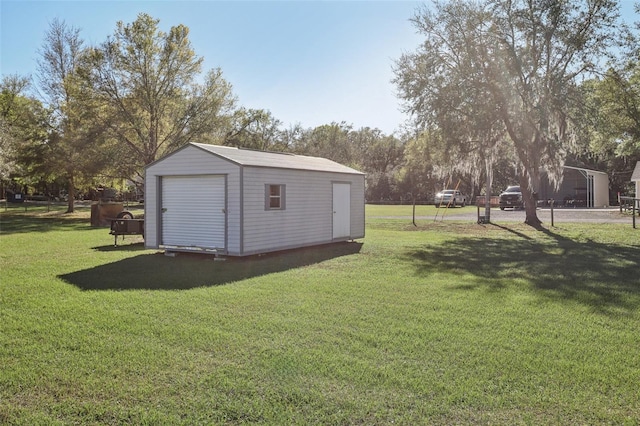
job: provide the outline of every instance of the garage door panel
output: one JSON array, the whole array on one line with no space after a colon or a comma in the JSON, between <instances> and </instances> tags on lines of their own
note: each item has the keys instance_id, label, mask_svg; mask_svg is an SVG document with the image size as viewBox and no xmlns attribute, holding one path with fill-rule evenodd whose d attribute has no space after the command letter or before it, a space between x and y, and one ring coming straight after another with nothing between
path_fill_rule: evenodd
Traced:
<instances>
[{"instance_id":1,"label":"garage door panel","mask_svg":"<svg viewBox=\"0 0 640 426\"><path fill-rule=\"evenodd\" d=\"M181 176L163 177L162 186L162 244L172 246L198 247L224 249L226 237L226 215L225 211L226 201L225 180L224 176L205 175L207 176Z\"/></svg>"}]
</instances>

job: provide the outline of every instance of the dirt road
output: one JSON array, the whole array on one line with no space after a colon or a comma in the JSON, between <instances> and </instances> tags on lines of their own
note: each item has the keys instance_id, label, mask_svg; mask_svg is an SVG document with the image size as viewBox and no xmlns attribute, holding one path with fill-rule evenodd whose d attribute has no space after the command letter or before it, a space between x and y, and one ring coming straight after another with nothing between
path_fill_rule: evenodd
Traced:
<instances>
[{"instance_id":1,"label":"dirt road","mask_svg":"<svg viewBox=\"0 0 640 426\"><path fill-rule=\"evenodd\" d=\"M591 223L628 223L631 228L632 218L630 213L620 213L618 208L596 209L578 209L558 208L553 211L554 219L554 223L572 222ZM441 209L436 219L436 215L429 217L423 216L416 219L425 220L468 220L473 222L477 222L477 210L451 208L447 210ZM497 208L490 211L491 222L495 223L508 222L524 222L525 218L525 211L508 209L502 211ZM551 210L547 208L540 208L538 211L538 217L544 224L551 224ZM636 216L636 226L640 229L640 216ZM480 208L480 214L484 216L484 208Z\"/></svg>"}]
</instances>

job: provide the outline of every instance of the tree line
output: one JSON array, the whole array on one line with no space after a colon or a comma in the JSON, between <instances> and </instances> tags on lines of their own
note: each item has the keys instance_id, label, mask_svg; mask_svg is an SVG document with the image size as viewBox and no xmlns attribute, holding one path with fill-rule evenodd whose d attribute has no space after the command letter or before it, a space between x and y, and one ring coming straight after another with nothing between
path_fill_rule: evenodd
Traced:
<instances>
[{"instance_id":1,"label":"tree line","mask_svg":"<svg viewBox=\"0 0 640 426\"><path fill-rule=\"evenodd\" d=\"M79 30L59 20L52 21L39 51L36 77L2 76L0 99L0 178L5 186L18 185L38 188L60 185L68 190L68 211L73 211L74 191L116 179L142 183L144 167L189 142L193 141L325 157L366 172L366 198L370 201L427 201L437 190L456 185L473 196L517 182L531 201L543 172L559 184L563 164L608 171L613 192L625 191L635 161L640 160L640 62L636 39L637 29L620 25L617 2L609 0L568 1L518 0L455 1L433 2L417 10L410 21L425 40L414 52L406 53L394 62L395 84L404 107L411 117L402 131L389 135L375 128L355 128L344 121L305 129L299 124L286 126L267 110L242 108L220 69L202 71L202 60L191 47L188 28L182 24L162 32L157 19L141 13L133 23L118 22L112 36L96 46L86 46ZM527 211L527 223L537 224L535 209Z\"/></svg>"}]
</instances>

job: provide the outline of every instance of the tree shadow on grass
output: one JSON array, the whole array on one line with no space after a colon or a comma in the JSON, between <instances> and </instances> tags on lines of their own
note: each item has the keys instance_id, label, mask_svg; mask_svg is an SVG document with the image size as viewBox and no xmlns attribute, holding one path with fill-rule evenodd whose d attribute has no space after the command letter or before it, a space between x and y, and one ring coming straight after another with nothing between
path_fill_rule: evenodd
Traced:
<instances>
[{"instance_id":1,"label":"tree shadow on grass","mask_svg":"<svg viewBox=\"0 0 640 426\"><path fill-rule=\"evenodd\" d=\"M458 272L471 274L476 277L475 283L468 283L457 289L475 289L481 287L495 292L510 286L527 283L539 294L549 299L578 301L602 312L607 312L618 309L633 310L640 308L640 248L592 241L578 242L547 230L541 229L550 239L535 239L508 228L503 228L517 236L509 239L488 236L459 238L448 243L422 247L408 253L408 258L415 266L418 274L427 276L435 272Z\"/></svg>"},{"instance_id":2,"label":"tree shadow on grass","mask_svg":"<svg viewBox=\"0 0 640 426\"><path fill-rule=\"evenodd\" d=\"M0 234L13 234L35 232L44 232L62 230L62 229L71 230L90 229L88 219L84 218L70 218L53 212L51 216L42 216L11 214L13 215L3 215L0 221Z\"/></svg>"},{"instance_id":3,"label":"tree shadow on grass","mask_svg":"<svg viewBox=\"0 0 640 426\"><path fill-rule=\"evenodd\" d=\"M362 243L354 242L343 242L299 249L277 252L264 255L241 258L228 258L224 261L216 260L210 255L182 253L175 257L168 257L161 253L139 255L116 262L59 276L59 278L83 290L131 290L138 289L161 290L182 290L200 287L223 285L246 279L316 264L328 260L361 252Z\"/></svg>"}]
</instances>

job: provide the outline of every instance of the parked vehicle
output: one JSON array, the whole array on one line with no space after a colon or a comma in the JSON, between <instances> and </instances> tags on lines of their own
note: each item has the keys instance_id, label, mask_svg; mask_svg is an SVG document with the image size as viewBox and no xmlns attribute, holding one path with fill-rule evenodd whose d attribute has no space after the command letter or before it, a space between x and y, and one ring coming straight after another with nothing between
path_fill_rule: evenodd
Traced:
<instances>
[{"instance_id":1,"label":"parked vehicle","mask_svg":"<svg viewBox=\"0 0 640 426\"><path fill-rule=\"evenodd\" d=\"M454 207L458 205L462 207L466 206L467 197L458 190L446 189L437 193L434 198L434 203L437 205L448 205Z\"/></svg>"},{"instance_id":2,"label":"parked vehicle","mask_svg":"<svg viewBox=\"0 0 640 426\"><path fill-rule=\"evenodd\" d=\"M508 207L511 208L523 208L524 206L523 199L521 191L520 186L508 186L499 196L499 204L501 211Z\"/></svg>"}]
</instances>

